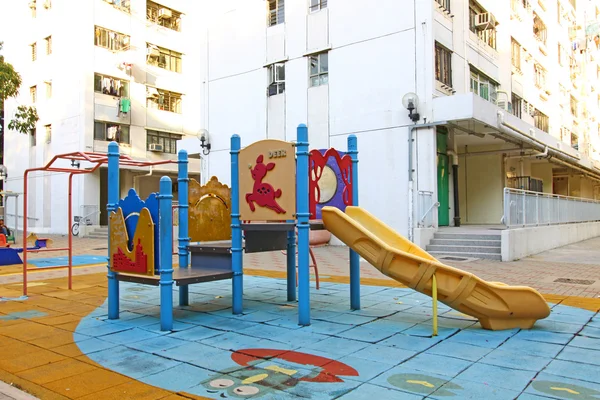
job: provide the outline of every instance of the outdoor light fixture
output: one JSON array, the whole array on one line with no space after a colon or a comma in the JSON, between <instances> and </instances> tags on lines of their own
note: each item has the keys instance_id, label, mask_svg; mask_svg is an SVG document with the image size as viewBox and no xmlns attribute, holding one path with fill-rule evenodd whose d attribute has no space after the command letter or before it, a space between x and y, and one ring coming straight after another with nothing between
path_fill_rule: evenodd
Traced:
<instances>
[{"instance_id":1,"label":"outdoor light fixture","mask_svg":"<svg viewBox=\"0 0 600 400\"><path fill-rule=\"evenodd\" d=\"M8 176L7 172L7 168L3 165L0 165L0 180L3 180L7 178Z\"/></svg>"},{"instance_id":2,"label":"outdoor light fixture","mask_svg":"<svg viewBox=\"0 0 600 400\"><path fill-rule=\"evenodd\" d=\"M420 116L417 110L419 102L419 99L416 93L408 92L410 93L405 94L402 100L403 105L409 112L409 117L413 122L417 122L420 118Z\"/></svg>"},{"instance_id":3,"label":"outdoor light fixture","mask_svg":"<svg viewBox=\"0 0 600 400\"><path fill-rule=\"evenodd\" d=\"M204 155L208 155L209 154L211 149L211 145L208 139L208 131L204 130L203 129L199 136L200 143L200 147L204 150L202 151Z\"/></svg>"}]
</instances>

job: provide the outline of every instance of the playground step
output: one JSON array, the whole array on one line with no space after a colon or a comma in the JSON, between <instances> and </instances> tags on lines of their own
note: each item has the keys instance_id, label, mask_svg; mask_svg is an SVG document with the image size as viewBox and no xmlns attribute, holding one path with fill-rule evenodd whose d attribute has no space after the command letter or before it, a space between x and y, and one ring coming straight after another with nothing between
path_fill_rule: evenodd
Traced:
<instances>
[{"instance_id":1,"label":"playground step","mask_svg":"<svg viewBox=\"0 0 600 400\"><path fill-rule=\"evenodd\" d=\"M434 233L434 239L459 239L466 240L464 239L479 240L501 240L501 234L478 234L456 233Z\"/></svg>"},{"instance_id":2,"label":"playground step","mask_svg":"<svg viewBox=\"0 0 600 400\"><path fill-rule=\"evenodd\" d=\"M478 253L501 254L501 247L497 246L458 246L432 245L428 245L425 249L429 252L445 252L470 253Z\"/></svg>"},{"instance_id":3,"label":"playground step","mask_svg":"<svg viewBox=\"0 0 600 400\"><path fill-rule=\"evenodd\" d=\"M483 253L470 253L448 252L443 252L431 251L430 254L446 264L452 265L452 260L444 260L443 257L462 258L462 259L471 258L487 259L491 260L502 261L501 254ZM458 259L454 261L459 261Z\"/></svg>"},{"instance_id":4,"label":"playground step","mask_svg":"<svg viewBox=\"0 0 600 400\"><path fill-rule=\"evenodd\" d=\"M498 240L481 240L477 239L432 239L429 245L454 246L486 246L501 247L501 241L498 237Z\"/></svg>"}]
</instances>

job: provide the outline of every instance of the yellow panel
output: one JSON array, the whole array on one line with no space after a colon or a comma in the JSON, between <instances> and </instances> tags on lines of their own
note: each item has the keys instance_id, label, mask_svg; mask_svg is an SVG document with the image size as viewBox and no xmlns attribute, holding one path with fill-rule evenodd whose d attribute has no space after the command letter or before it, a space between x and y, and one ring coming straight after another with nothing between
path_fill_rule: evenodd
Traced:
<instances>
[{"instance_id":1,"label":"yellow panel","mask_svg":"<svg viewBox=\"0 0 600 400\"><path fill-rule=\"evenodd\" d=\"M110 217L110 230L109 235L111 255L110 260L110 267L112 271L140 275L154 275L154 232L152 219L148 208L142 208L139 217L133 240L133 249L130 251L128 247L128 236L123 215L122 209L118 208L116 212L111 212Z\"/></svg>"},{"instance_id":2,"label":"yellow panel","mask_svg":"<svg viewBox=\"0 0 600 400\"><path fill-rule=\"evenodd\" d=\"M278 140L264 140L255 143L241 150L239 156L240 199L239 198L241 220L255 220L266 221L289 220L295 219L296 192L296 165L294 147L292 143Z\"/></svg>"},{"instance_id":3,"label":"yellow panel","mask_svg":"<svg viewBox=\"0 0 600 400\"><path fill-rule=\"evenodd\" d=\"M212 241L227 240L231 239L231 192L228 186L220 183L217 178L213 176L207 184L202 187L195 179L190 179L189 184L189 213L188 217L189 225L189 234L191 242Z\"/></svg>"}]
</instances>

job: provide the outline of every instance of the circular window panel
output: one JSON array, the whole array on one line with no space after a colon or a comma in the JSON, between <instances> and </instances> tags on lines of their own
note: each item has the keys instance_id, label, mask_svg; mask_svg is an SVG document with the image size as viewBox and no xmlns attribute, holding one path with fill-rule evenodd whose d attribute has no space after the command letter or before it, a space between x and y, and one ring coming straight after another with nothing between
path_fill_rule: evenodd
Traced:
<instances>
[{"instance_id":1,"label":"circular window panel","mask_svg":"<svg viewBox=\"0 0 600 400\"><path fill-rule=\"evenodd\" d=\"M322 176L318 183L320 190L320 199L319 204L328 203L335 195L337 191L338 184L338 180L336 175L331 166L325 165Z\"/></svg>"}]
</instances>

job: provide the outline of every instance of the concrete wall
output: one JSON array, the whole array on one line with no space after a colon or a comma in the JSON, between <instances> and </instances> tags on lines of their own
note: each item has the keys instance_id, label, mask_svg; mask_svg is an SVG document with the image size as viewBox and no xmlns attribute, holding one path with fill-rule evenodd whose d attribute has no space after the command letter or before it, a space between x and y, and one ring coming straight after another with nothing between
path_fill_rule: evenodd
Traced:
<instances>
[{"instance_id":1,"label":"concrete wall","mask_svg":"<svg viewBox=\"0 0 600 400\"><path fill-rule=\"evenodd\" d=\"M600 222L545 226L502 230L502 261L513 261L548 250L574 243L595 237L600 236Z\"/></svg>"}]
</instances>

